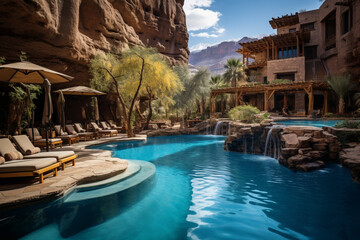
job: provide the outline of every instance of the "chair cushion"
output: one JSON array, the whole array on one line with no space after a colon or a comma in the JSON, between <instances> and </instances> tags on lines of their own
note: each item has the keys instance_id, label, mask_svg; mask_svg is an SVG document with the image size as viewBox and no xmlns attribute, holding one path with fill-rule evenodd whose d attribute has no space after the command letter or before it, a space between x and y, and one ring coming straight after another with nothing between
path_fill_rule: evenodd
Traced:
<instances>
[{"instance_id":1,"label":"chair cushion","mask_svg":"<svg viewBox=\"0 0 360 240\"><path fill-rule=\"evenodd\" d=\"M11 142L8 138L1 138L0 141L0 156L1 154L4 158L6 153L16 152L17 151L13 144Z\"/></svg>"},{"instance_id":2,"label":"chair cushion","mask_svg":"<svg viewBox=\"0 0 360 240\"><path fill-rule=\"evenodd\" d=\"M0 165L5 163L5 159L4 158L0 156Z\"/></svg>"},{"instance_id":3,"label":"chair cushion","mask_svg":"<svg viewBox=\"0 0 360 240\"><path fill-rule=\"evenodd\" d=\"M5 162L5 163L0 165L0 173L24 172L33 171L41 169L51 165L57 162L57 158L40 158L36 159L29 159L17 160Z\"/></svg>"},{"instance_id":4,"label":"chair cushion","mask_svg":"<svg viewBox=\"0 0 360 240\"><path fill-rule=\"evenodd\" d=\"M49 152L40 152L35 154L29 155L24 156L25 159L40 158L55 158L58 160L60 160L75 155L75 152L73 151L51 151Z\"/></svg>"},{"instance_id":5,"label":"chair cushion","mask_svg":"<svg viewBox=\"0 0 360 240\"><path fill-rule=\"evenodd\" d=\"M14 151L12 152L7 152L4 156L6 161L19 160L23 159L23 155L19 152L18 151Z\"/></svg>"},{"instance_id":6,"label":"chair cushion","mask_svg":"<svg viewBox=\"0 0 360 240\"><path fill-rule=\"evenodd\" d=\"M18 136L13 136L12 138L15 143L18 147L22 153L23 154L25 155L27 150L31 150L35 148L35 147L30 140L26 135L16 135Z\"/></svg>"},{"instance_id":7,"label":"chair cushion","mask_svg":"<svg viewBox=\"0 0 360 240\"><path fill-rule=\"evenodd\" d=\"M26 155L35 154L40 152L41 151L39 147L35 147L31 149L28 149L25 151Z\"/></svg>"}]
</instances>

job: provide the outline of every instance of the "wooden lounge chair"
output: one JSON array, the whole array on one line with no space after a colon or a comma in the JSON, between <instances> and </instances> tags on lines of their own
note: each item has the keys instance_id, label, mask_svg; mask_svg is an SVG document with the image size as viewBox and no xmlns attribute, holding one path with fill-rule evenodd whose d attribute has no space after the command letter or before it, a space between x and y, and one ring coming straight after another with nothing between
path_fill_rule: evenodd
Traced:
<instances>
[{"instance_id":1,"label":"wooden lounge chair","mask_svg":"<svg viewBox=\"0 0 360 240\"><path fill-rule=\"evenodd\" d=\"M125 132L125 128L123 127L121 127L117 126L113 120L107 120L108 123L111 128L111 129L115 129L116 130L119 132Z\"/></svg>"},{"instance_id":2,"label":"wooden lounge chair","mask_svg":"<svg viewBox=\"0 0 360 240\"><path fill-rule=\"evenodd\" d=\"M46 147L46 139L43 139L39 132L37 128L34 128L34 145L38 147ZM63 141L59 138L49 138L48 141L50 149L52 149L58 146L62 147L62 145ZM32 128L26 128L26 132L30 139L32 140Z\"/></svg>"},{"instance_id":3,"label":"wooden lounge chair","mask_svg":"<svg viewBox=\"0 0 360 240\"><path fill-rule=\"evenodd\" d=\"M91 122L91 127L92 127L94 131L99 133L100 137L104 137L102 136L107 135L111 137L111 136L116 135L118 134L117 130L111 130L113 129L105 130L100 128L95 122Z\"/></svg>"},{"instance_id":4,"label":"wooden lounge chair","mask_svg":"<svg viewBox=\"0 0 360 240\"><path fill-rule=\"evenodd\" d=\"M105 121L101 121L100 124L101 124L101 128L104 130L111 130L110 124L109 126Z\"/></svg>"},{"instance_id":5,"label":"wooden lounge chair","mask_svg":"<svg viewBox=\"0 0 360 240\"><path fill-rule=\"evenodd\" d=\"M55 158L44 158L24 159L21 153L17 151L11 142L8 138L0 139L0 154L7 157L9 161L3 161L4 157L0 157L0 174L0 178L28 177L35 177L39 178L39 182L42 183L46 177L53 176L57 176L57 168L62 164Z\"/></svg>"},{"instance_id":6,"label":"wooden lounge chair","mask_svg":"<svg viewBox=\"0 0 360 240\"><path fill-rule=\"evenodd\" d=\"M75 160L77 157L77 153L76 155L74 151L59 151L41 152L37 151L35 146L32 143L29 138L25 135L16 135L18 136L13 136L12 139L15 144L19 149L23 155L24 159L43 158L55 158L61 164L62 170L64 170L66 165L69 164L75 165Z\"/></svg>"},{"instance_id":7,"label":"wooden lounge chair","mask_svg":"<svg viewBox=\"0 0 360 240\"><path fill-rule=\"evenodd\" d=\"M63 141L67 141L70 146L72 142L79 142L79 135L77 134L69 134L66 132L64 132L60 125L56 125L54 126L57 137L61 138Z\"/></svg>"},{"instance_id":8,"label":"wooden lounge chair","mask_svg":"<svg viewBox=\"0 0 360 240\"><path fill-rule=\"evenodd\" d=\"M66 128L68 132L70 132L68 131L74 132L78 134L80 138L80 140L91 140L95 138L96 138L96 136L94 132L88 132L84 129L82 127L80 123L76 123L75 122L74 127L71 125L66 125Z\"/></svg>"}]
</instances>

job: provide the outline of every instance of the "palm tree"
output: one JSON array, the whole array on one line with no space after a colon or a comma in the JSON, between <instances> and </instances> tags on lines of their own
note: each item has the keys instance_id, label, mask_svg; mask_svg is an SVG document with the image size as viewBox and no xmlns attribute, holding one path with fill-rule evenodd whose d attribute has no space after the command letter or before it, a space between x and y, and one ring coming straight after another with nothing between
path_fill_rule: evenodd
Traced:
<instances>
[{"instance_id":1,"label":"palm tree","mask_svg":"<svg viewBox=\"0 0 360 240\"><path fill-rule=\"evenodd\" d=\"M236 87L237 81L244 80L246 79L246 75L244 70L244 66L239 59L231 58L232 59L228 59L226 64L224 66L226 70L223 76L225 84L226 83L232 83L233 87Z\"/></svg>"},{"instance_id":2,"label":"palm tree","mask_svg":"<svg viewBox=\"0 0 360 240\"><path fill-rule=\"evenodd\" d=\"M343 75L335 75L327 77L327 81L328 83L338 96L339 98L339 114L344 114L345 110L345 101L344 99L350 90L350 76L349 74L345 74Z\"/></svg>"}]
</instances>

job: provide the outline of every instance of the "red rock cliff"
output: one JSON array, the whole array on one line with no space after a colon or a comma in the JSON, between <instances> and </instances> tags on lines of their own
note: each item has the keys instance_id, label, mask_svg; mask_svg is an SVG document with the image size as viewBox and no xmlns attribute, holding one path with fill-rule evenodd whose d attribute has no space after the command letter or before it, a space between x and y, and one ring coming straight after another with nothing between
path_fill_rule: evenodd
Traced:
<instances>
[{"instance_id":1,"label":"red rock cliff","mask_svg":"<svg viewBox=\"0 0 360 240\"><path fill-rule=\"evenodd\" d=\"M154 47L167 57L172 64L187 63L189 54L188 45L188 36L183 8L184 0L42 0L28 0L24 1L2 0L0 4L0 56L5 56L8 61L16 61L21 51L26 51L30 61L70 75L76 77L72 84L87 84L89 77L87 69L89 59L100 51L106 51L119 52L133 45L140 45Z\"/></svg>"}]
</instances>

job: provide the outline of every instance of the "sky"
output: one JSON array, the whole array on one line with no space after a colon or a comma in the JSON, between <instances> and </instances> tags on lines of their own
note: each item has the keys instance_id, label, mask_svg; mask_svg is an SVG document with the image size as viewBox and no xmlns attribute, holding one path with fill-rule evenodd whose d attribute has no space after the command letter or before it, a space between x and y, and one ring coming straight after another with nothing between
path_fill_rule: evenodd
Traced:
<instances>
[{"instance_id":1,"label":"sky","mask_svg":"<svg viewBox=\"0 0 360 240\"><path fill-rule=\"evenodd\" d=\"M190 51L197 51L224 41L239 40L244 36L260 38L277 32L270 27L269 20L274 18L304 10L308 11L319 8L322 3L318 0L185 0L184 9L186 16L187 26L189 34L189 47Z\"/></svg>"}]
</instances>

